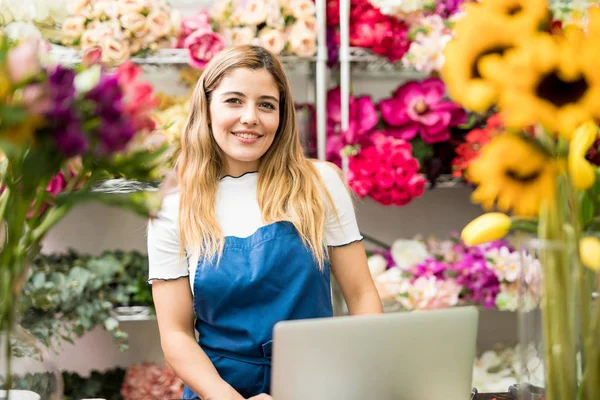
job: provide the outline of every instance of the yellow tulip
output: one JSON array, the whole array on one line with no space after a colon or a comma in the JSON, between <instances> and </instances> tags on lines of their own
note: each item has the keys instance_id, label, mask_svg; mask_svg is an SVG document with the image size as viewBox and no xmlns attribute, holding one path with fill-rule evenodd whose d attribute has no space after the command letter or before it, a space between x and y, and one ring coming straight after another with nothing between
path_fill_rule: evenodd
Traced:
<instances>
[{"instance_id":1,"label":"yellow tulip","mask_svg":"<svg viewBox=\"0 0 600 400\"><path fill-rule=\"evenodd\" d=\"M505 214L496 212L491 213L486 213L470 222L462 231L461 236L466 245L475 245L495 240L501 239L509 233L511 225L511 218Z\"/></svg>"},{"instance_id":2,"label":"yellow tulip","mask_svg":"<svg viewBox=\"0 0 600 400\"><path fill-rule=\"evenodd\" d=\"M568 160L568 170L574 187L579 190L586 190L594 184L595 178L595 167L586 160L585 157L588 150L593 144L597 137L597 127L595 123L591 121L587 121L578 127L574 133L570 145Z\"/></svg>"},{"instance_id":3,"label":"yellow tulip","mask_svg":"<svg viewBox=\"0 0 600 400\"><path fill-rule=\"evenodd\" d=\"M581 239L579 248L580 258L583 264L587 267L595 271L600 272L600 239L593 237L586 237Z\"/></svg>"}]
</instances>

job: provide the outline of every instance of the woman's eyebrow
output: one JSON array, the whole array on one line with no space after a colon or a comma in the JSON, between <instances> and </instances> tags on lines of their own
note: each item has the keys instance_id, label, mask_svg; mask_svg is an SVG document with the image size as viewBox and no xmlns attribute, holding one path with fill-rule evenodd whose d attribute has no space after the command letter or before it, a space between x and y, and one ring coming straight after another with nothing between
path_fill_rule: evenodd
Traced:
<instances>
[{"instance_id":1,"label":"woman's eyebrow","mask_svg":"<svg viewBox=\"0 0 600 400\"><path fill-rule=\"evenodd\" d=\"M235 91L229 91L224 93L221 96L234 95L241 97L246 97L243 93ZM280 101L275 97L270 95L263 95L258 98L260 99L268 99L276 102Z\"/></svg>"}]
</instances>

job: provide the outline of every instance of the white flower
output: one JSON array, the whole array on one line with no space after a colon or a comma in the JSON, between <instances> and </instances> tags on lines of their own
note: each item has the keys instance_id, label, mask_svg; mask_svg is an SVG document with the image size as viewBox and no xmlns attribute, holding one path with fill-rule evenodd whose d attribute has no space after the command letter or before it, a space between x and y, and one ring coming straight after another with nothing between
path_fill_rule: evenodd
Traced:
<instances>
[{"instance_id":1,"label":"white flower","mask_svg":"<svg viewBox=\"0 0 600 400\"><path fill-rule=\"evenodd\" d=\"M265 0L248 0L248 1L244 10L240 17L242 24L247 25L253 25L255 26L265 22L268 16L267 6Z\"/></svg>"},{"instance_id":2,"label":"white flower","mask_svg":"<svg viewBox=\"0 0 600 400\"><path fill-rule=\"evenodd\" d=\"M522 269L521 267L523 256L520 252L512 251L506 247L502 247L499 249L494 249L486 253L486 257L492 258L491 267L500 281L514 282L519 278Z\"/></svg>"},{"instance_id":3,"label":"white flower","mask_svg":"<svg viewBox=\"0 0 600 400\"><path fill-rule=\"evenodd\" d=\"M291 0L289 6L292 11L292 15L297 19L301 19L315 17L316 13L315 3L311 0Z\"/></svg>"},{"instance_id":4,"label":"white flower","mask_svg":"<svg viewBox=\"0 0 600 400\"><path fill-rule=\"evenodd\" d=\"M227 15L231 13L231 0L216 0L213 4L209 12L210 16L214 21L218 23L222 23L226 21Z\"/></svg>"},{"instance_id":5,"label":"white flower","mask_svg":"<svg viewBox=\"0 0 600 400\"><path fill-rule=\"evenodd\" d=\"M519 298L518 291L516 285L508 285L502 284L500 292L496 297L495 304L498 309L502 311L517 311L519 304Z\"/></svg>"},{"instance_id":6,"label":"white flower","mask_svg":"<svg viewBox=\"0 0 600 400\"><path fill-rule=\"evenodd\" d=\"M10 23L4 27L4 31L10 39L15 40L26 38L43 39L41 32L37 28L37 27L30 22L17 21Z\"/></svg>"},{"instance_id":7,"label":"white flower","mask_svg":"<svg viewBox=\"0 0 600 400\"><path fill-rule=\"evenodd\" d=\"M61 33L61 40L65 45L70 45L79 40L81 36L86 29L85 22L86 24L86 18L79 16L74 16L66 18L62 26Z\"/></svg>"},{"instance_id":8,"label":"white flower","mask_svg":"<svg viewBox=\"0 0 600 400\"><path fill-rule=\"evenodd\" d=\"M312 32L308 31L304 31L297 35L290 35L289 40L289 44L291 52L300 57L309 57L313 56L316 52L316 39Z\"/></svg>"},{"instance_id":9,"label":"white flower","mask_svg":"<svg viewBox=\"0 0 600 400\"><path fill-rule=\"evenodd\" d=\"M386 270L387 266L387 260L382 255L377 254L370 256L368 259L368 265L372 276L376 276L382 273Z\"/></svg>"},{"instance_id":10,"label":"white flower","mask_svg":"<svg viewBox=\"0 0 600 400\"><path fill-rule=\"evenodd\" d=\"M138 13L128 13L120 16L119 20L123 29L132 33L134 36L139 37L145 36L148 32L148 26L146 18L142 14Z\"/></svg>"},{"instance_id":11,"label":"white flower","mask_svg":"<svg viewBox=\"0 0 600 400\"><path fill-rule=\"evenodd\" d=\"M393 267L378 275L374 279L374 281L380 297L384 301L392 300L397 296L402 293L406 292L407 288L410 284L409 280L402 277L402 271L395 267Z\"/></svg>"},{"instance_id":12,"label":"white flower","mask_svg":"<svg viewBox=\"0 0 600 400\"><path fill-rule=\"evenodd\" d=\"M392 244L391 253L392 257L397 267L403 270L407 270L423 262L428 258L431 257L426 247L422 242L415 240L408 240L398 239Z\"/></svg>"},{"instance_id":13,"label":"white flower","mask_svg":"<svg viewBox=\"0 0 600 400\"><path fill-rule=\"evenodd\" d=\"M258 37L262 46L266 49L277 55L281 53L285 46L285 39L282 32L276 29L264 28L259 33Z\"/></svg>"},{"instance_id":14,"label":"white flower","mask_svg":"<svg viewBox=\"0 0 600 400\"><path fill-rule=\"evenodd\" d=\"M252 44L256 36L256 29L253 27L242 27L238 28L226 29L223 32L225 39L228 44L233 46L237 45L241 45Z\"/></svg>"},{"instance_id":15,"label":"white flower","mask_svg":"<svg viewBox=\"0 0 600 400\"><path fill-rule=\"evenodd\" d=\"M75 88L78 93L85 93L89 91L97 85L100 79L101 75L101 66L97 64L90 67L77 74L74 80L74 84Z\"/></svg>"}]
</instances>

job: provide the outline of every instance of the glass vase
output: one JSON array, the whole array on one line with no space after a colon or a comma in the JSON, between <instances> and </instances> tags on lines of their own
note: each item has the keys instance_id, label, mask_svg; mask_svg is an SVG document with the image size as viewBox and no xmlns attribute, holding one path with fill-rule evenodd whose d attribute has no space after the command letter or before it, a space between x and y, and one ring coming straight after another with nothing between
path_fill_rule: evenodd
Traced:
<instances>
[{"instance_id":1,"label":"glass vase","mask_svg":"<svg viewBox=\"0 0 600 400\"><path fill-rule=\"evenodd\" d=\"M12 328L10 334L6 332L0 332L0 399L31 400L63 400L63 383L62 374L54 360L51 351L34 336L17 323ZM11 379L6 379L10 375Z\"/></svg>"},{"instance_id":2,"label":"glass vase","mask_svg":"<svg viewBox=\"0 0 600 400\"><path fill-rule=\"evenodd\" d=\"M591 271L586 269L578 262L577 249L565 243L553 242L533 239L521 242L522 269L520 280L519 335L520 361L519 400L531 400L538 399L553 400L572 399L589 400L600 399L598 368L598 353L600 331L594 327L598 322L599 313L597 300L594 304L592 293L597 284L598 277Z\"/></svg>"}]
</instances>

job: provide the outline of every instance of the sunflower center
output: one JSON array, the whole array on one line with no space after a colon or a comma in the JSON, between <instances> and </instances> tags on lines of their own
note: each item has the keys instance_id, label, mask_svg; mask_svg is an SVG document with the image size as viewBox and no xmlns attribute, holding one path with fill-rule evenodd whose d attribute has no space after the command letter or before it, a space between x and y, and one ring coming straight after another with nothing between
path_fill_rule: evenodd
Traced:
<instances>
[{"instance_id":1,"label":"sunflower center","mask_svg":"<svg viewBox=\"0 0 600 400\"><path fill-rule=\"evenodd\" d=\"M530 183L538 179L541 174L541 170L536 170L528 173L524 173L511 168L509 168L505 171L505 175L509 178L517 181L521 183Z\"/></svg>"},{"instance_id":2,"label":"sunflower center","mask_svg":"<svg viewBox=\"0 0 600 400\"><path fill-rule=\"evenodd\" d=\"M510 6L507 10L507 15L512 16L514 16L518 14L524 10L520 4L515 4L517 5Z\"/></svg>"},{"instance_id":3,"label":"sunflower center","mask_svg":"<svg viewBox=\"0 0 600 400\"><path fill-rule=\"evenodd\" d=\"M512 46L502 46L498 45L487 50L478 55L475 59L472 65L471 75L472 79L478 79L482 78L482 77L478 68L478 65L481 59L489 55L496 54L503 56L507 50L511 49Z\"/></svg>"},{"instance_id":4,"label":"sunflower center","mask_svg":"<svg viewBox=\"0 0 600 400\"><path fill-rule=\"evenodd\" d=\"M558 75L556 69L550 73L542 77L537 86L536 90L536 94L538 97L548 101L557 107L561 107L571 103L575 103L579 101L587 91L589 87L588 83L584 77L580 77L578 80L568 82L561 79Z\"/></svg>"}]
</instances>

